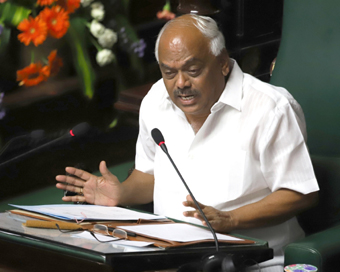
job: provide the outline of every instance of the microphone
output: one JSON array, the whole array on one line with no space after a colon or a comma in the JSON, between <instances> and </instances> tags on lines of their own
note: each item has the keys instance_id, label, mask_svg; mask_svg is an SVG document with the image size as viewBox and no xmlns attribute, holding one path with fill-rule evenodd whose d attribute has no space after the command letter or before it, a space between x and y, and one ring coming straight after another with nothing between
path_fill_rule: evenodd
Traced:
<instances>
[{"instance_id":1,"label":"microphone","mask_svg":"<svg viewBox=\"0 0 340 272\"><path fill-rule=\"evenodd\" d=\"M179 176L194 202L213 236L215 244L216 253L212 254L213 255L209 254L203 257L202 266L203 264L203 271L216 271L231 272L236 271L232 258L227 254L222 253L219 249L218 241L215 230L213 229L211 225L188 186L185 181L171 157L166 147L164 138L161 132L158 128L154 128L151 132L152 137L156 144L162 149L169 159L174 168ZM189 267L185 266L181 267L178 271L189 271L186 269L192 268L189 263Z\"/></svg>"},{"instance_id":2,"label":"microphone","mask_svg":"<svg viewBox=\"0 0 340 272\"><path fill-rule=\"evenodd\" d=\"M88 123L84 122L79 124L74 127L68 132L62 136L49 142L42 145L29 151L19 155L0 164L0 168L6 166L11 163L24 158L28 156L44 149L44 148L51 147L60 142L66 139L77 138L78 138L82 137L88 133L91 127ZM31 136L37 136L34 134L40 134L40 132L36 132Z\"/></svg>"},{"instance_id":3,"label":"microphone","mask_svg":"<svg viewBox=\"0 0 340 272\"><path fill-rule=\"evenodd\" d=\"M219 247L218 240L216 236L216 234L210 223L203 212L195 198L178 169L174 162L173 161L169 153L165 144L164 138L162 134L159 129L155 128L151 131L151 133L153 138L157 145L159 145L168 157L169 159L183 183L189 193L195 204L199 210L205 221L214 238L216 251L219 251Z\"/></svg>"},{"instance_id":4,"label":"microphone","mask_svg":"<svg viewBox=\"0 0 340 272\"><path fill-rule=\"evenodd\" d=\"M0 151L0 158L8 158L12 153L15 157L22 149L26 149L30 146L34 145L42 139L44 138L45 132L44 130L35 130L28 134L22 135L15 137L11 139L4 145Z\"/></svg>"}]
</instances>

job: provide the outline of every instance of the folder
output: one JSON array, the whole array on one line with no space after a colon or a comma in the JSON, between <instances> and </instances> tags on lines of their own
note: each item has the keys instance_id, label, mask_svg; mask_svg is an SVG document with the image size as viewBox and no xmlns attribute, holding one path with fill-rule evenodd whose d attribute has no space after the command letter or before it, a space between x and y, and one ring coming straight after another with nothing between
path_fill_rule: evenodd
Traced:
<instances>
[{"instance_id":1,"label":"folder","mask_svg":"<svg viewBox=\"0 0 340 272\"><path fill-rule=\"evenodd\" d=\"M180 223L172 222L174 223L158 224L148 224L117 226L117 228L127 231L136 233L136 237L128 237L129 240L154 242L154 245L166 248L185 246L194 245L200 245L198 244L206 245L210 243L214 245L214 240L210 230L204 227L195 225L188 223ZM228 244L252 244L256 242L246 239L239 238L229 235L216 233L219 243ZM180 230L181 234L181 237L187 236L184 240L178 236ZM193 237L194 232L198 233Z\"/></svg>"},{"instance_id":2,"label":"folder","mask_svg":"<svg viewBox=\"0 0 340 272\"><path fill-rule=\"evenodd\" d=\"M34 220L27 220L23 225L27 227L50 228L57 229L56 224L58 224L61 229L80 229L92 231L94 224L101 224L105 225L109 228L118 228L130 232L134 232L136 236L128 236L127 239L133 241L151 242L155 246L170 249L174 247L179 247L195 245L198 246L202 245L214 244L213 238L209 239L205 238L192 241L187 241L183 242L172 239L167 239L153 234L152 231L158 225L163 225L168 224L170 229L172 224L183 224L197 228L203 229L208 232L210 231L204 227L193 225L189 223L177 223L170 219L158 220L143 219L133 220L123 220L101 221L83 221L75 224L75 221L63 220L57 219L53 217L24 210L17 209L8 211L14 215L23 215L31 218ZM228 240L219 240L219 243L224 244L254 244L255 241L246 239L242 239L229 235L228 236L232 239ZM137 226L147 226L151 232L141 232L137 229L133 228Z\"/></svg>"}]
</instances>

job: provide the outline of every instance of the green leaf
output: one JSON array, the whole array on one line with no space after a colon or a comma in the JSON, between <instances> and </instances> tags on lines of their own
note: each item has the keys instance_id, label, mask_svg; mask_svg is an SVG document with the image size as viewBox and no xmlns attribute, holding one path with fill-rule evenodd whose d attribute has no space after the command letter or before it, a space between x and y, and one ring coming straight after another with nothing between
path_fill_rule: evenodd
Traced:
<instances>
[{"instance_id":1,"label":"green leaf","mask_svg":"<svg viewBox=\"0 0 340 272\"><path fill-rule=\"evenodd\" d=\"M118 123L118 118L116 118L109 124L109 128L114 128Z\"/></svg>"},{"instance_id":2,"label":"green leaf","mask_svg":"<svg viewBox=\"0 0 340 272\"><path fill-rule=\"evenodd\" d=\"M3 52L8 44L10 39L11 29L4 27L2 32L0 36L0 53L4 53Z\"/></svg>"},{"instance_id":3,"label":"green leaf","mask_svg":"<svg viewBox=\"0 0 340 272\"><path fill-rule=\"evenodd\" d=\"M130 0L122 0L121 5L122 3L123 9L125 14L128 14L130 2Z\"/></svg>"},{"instance_id":4,"label":"green leaf","mask_svg":"<svg viewBox=\"0 0 340 272\"><path fill-rule=\"evenodd\" d=\"M125 28L125 32L127 35L129 40L133 42L137 42L140 40L134 28L126 17L122 15L117 15L116 18L117 25L119 29L123 27ZM143 67L141 61L141 59L136 55L132 53L132 54L129 55L131 66L132 64L133 69L139 71L140 76L143 77Z\"/></svg>"},{"instance_id":5,"label":"green leaf","mask_svg":"<svg viewBox=\"0 0 340 272\"><path fill-rule=\"evenodd\" d=\"M16 27L23 19L28 18L28 17L31 12L31 10L24 7L8 2L6 2L0 5L0 15L1 13L0 22L2 22L6 24L6 25L10 25Z\"/></svg>"},{"instance_id":6,"label":"green leaf","mask_svg":"<svg viewBox=\"0 0 340 272\"><path fill-rule=\"evenodd\" d=\"M67 35L70 44L73 52L74 60L74 64L78 75L81 79L84 93L88 98L92 98L94 93L94 89L95 73L93 69L86 45L87 45L87 40L86 38L88 34L88 29L86 26L87 21L81 18L75 18L70 21L70 26Z\"/></svg>"},{"instance_id":7,"label":"green leaf","mask_svg":"<svg viewBox=\"0 0 340 272\"><path fill-rule=\"evenodd\" d=\"M140 40L134 28L131 24L127 17L119 14L117 14L115 18L117 23L117 28L120 29L123 27L125 28L125 32L128 38L131 42L137 42ZM133 70L138 71L138 74L140 78L144 78L144 71L143 66L141 60L136 54L130 52L129 57L130 63L132 67Z\"/></svg>"},{"instance_id":8,"label":"green leaf","mask_svg":"<svg viewBox=\"0 0 340 272\"><path fill-rule=\"evenodd\" d=\"M167 0L165 5L163 6L163 10L171 11L171 5L169 0Z\"/></svg>"}]
</instances>

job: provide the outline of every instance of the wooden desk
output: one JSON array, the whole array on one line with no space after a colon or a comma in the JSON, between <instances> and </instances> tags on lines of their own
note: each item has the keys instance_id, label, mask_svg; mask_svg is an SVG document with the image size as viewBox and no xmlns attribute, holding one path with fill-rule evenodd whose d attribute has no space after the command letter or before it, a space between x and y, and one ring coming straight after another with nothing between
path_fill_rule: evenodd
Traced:
<instances>
[{"instance_id":1,"label":"wooden desk","mask_svg":"<svg viewBox=\"0 0 340 272\"><path fill-rule=\"evenodd\" d=\"M69 92L78 90L81 86L79 80L75 77L71 77L62 80L54 81L44 82L36 86L28 87L19 87L11 93L5 95L3 99L3 106L8 109L16 108L29 105L33 103L53 98L60 96Z\"/></svg>"},{"instance_id":2,"label":"wooden desk","mask_svg":"<svg viewBox=\"0 0 340 272\"><path fill-rule=\"evenodd\" d=\"M0 270L11 271L55 271L72 272L79 271L83 272L88 271L112 271L133 272L179 268L178 267L189 262L200 261L202 257L208 253L213 252L215 248L213 244L208 246L195 246L174 248L167 250L150 246L143 248L121 246L113 243L100 243L96 241L77 237L68 233L62 233L57 230L28 228L22 226L22 222L13 219L6 213L0 213ZM273 250L269 248L265 241L255 239L256 243L251 245L221 245L221 250L229 254L236 256L241 259L252 259L258 262L263 262L273 257ZM20 217L16 219L27 219L24 217Z\"/></svg>"},{"instance_id":3,"label":"wooden desk","mask_svg":"<svg viewBox=\"0 0 340 272\"><path fill-rule=\"evenodd\" d=\"M154 83L149 83L144 85L143 85L132 88L122 91L119 95L118 100L114 105L114 107L118 110L135 114L139 115L139 110L142 100L149 90Z\"/></svg>"}]
</instances>

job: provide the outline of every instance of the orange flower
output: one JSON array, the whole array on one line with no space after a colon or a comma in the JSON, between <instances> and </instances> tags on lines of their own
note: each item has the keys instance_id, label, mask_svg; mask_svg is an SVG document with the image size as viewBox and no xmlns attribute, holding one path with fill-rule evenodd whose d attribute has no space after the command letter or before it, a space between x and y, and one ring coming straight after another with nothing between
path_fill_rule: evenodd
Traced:
<instances>
[{"instance_id":1,"label":"orange flower","mask_svg":"<svg viewBox=\"0 0 340 272\"><path fill-rule=\"evenodd\" d=\"M56 1L54 0L37 0L37 4L41 6L46 6L51 5Z\"/></svg>"},{"instance_id":2,"label":"orange flower","mask_svg":"<svg viewBox=\"0 0 340 272\"><path fill-rule=\"evenodd\" d=\"M58 57L57 56L57 50L53 50L48 57L49 64L48 64L50 71L50 75L52 76L57 75L60 69L63 65L62 59Z\"/></svg>"},{"instance_id":3,"label":"orange flower","mask_svg":"<svg viewBox=\"0 0 340 272\"><path fill-rule=\"evenodd\" d=\"M75 12L75 10L79 8L81 0L57 0L57 4L59 5L67 11L65 12L71 13Z\"/></svg>"},{"instance_id":4,"label":"orange flower","mask_svg":"<svg viewBox=\"0 0 340 272\"><path fill-rule=\"evenodd\" d=\"M160 19L164 19L168 21L173 19L177 16L175 14L170 11L166 9L161 10L163 11L158 11L157 14L157 18Z\"/></svg>"},{"instance_id":5,"label":"orange flower","mask_svg":"<svg viewBox=\"0 0 340 272\"><path fill-rule=\"evenodd\" d=\"M50 74L50 71L48 66L43 67L41 63L39 62L37 63L32 63L28 66L22 69L17 71L17 81L20 81L19 85L32 86L34 86L38 84L43 81L47 80Z\"/></svg>"},{"instance_id":6,"label":"orange flower","mask_svg":"<svg viewBox=\"0 0 340 272\"><path fill-rule=\"evenodd\" d=\"M45 41L47 34L47 27L45 22L43 21L38 17L34 18L30 16L28 19L25 19L21 22L20 23L17 28L23 32L18 35L18 39L27 46L28 45L29 45L31 41L33 42L35 46L37 46Z\"/></svg>"},{"instance_id":7,"label":"orange flower","mask_svg":"<svg viewBox=\"0 0 340 272\"><path fill-rule=\"evenodd\" d=\"M48 32L52 37L56 38L60 38L65 35L67 31L70 24L69 23L69 18L68 13L63 10L60 6L55 6L50 9L50 8L46 7L40 12L39 16L45 21L48 28Z\"/></svg>"}]
</instances>

